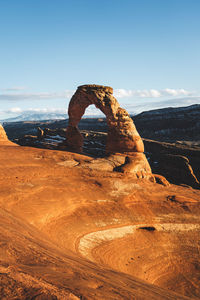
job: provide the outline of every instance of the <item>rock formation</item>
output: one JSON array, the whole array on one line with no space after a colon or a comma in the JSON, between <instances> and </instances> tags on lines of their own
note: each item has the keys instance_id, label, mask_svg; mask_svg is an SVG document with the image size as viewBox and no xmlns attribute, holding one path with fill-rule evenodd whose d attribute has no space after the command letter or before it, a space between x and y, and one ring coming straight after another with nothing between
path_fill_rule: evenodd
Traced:
<instances>
[{"instance_id":1,"label":"rock formation","mask_svg":"<svg viewBox=\"0 0 200 300\"><path fill-rule=\"evenodd\" d=\"M84 114L85 110L89 105L93 104L105 114L108 126L108 133L106 147L106 153L109 155L116 153L127 155L127 163L121 168L122 172L135 173L140 178L144 178L147 174L151 174L151 169L147 160L144 154L144 146L141 138L137 131L133 122L126 110L121 108L117 100L113 95L113 90L111 87L96 85L84 85L78 87L69 104L68 115L69 113L69 121L66 133L66 143L69 149L73 151L82 152L83 138L78 128L78 124Z\"/></svg>"}]
</instances>

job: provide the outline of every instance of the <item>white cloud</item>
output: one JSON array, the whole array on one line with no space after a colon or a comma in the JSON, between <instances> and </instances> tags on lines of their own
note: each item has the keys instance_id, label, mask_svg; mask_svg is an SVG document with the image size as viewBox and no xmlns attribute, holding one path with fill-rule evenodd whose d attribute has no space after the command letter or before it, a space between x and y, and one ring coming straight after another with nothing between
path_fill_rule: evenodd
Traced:
<instances>
[{"instance_id":1,"label":"white cloud","mask_svg":"<svg viewBox=\"0 0 200 300\"><path fill-rule=\"evenodd\" d=\"M114 95L116 98L120 98L131 97L133 96L133 91L131 90L120 89L116 89L115 91L114 89Z\"/></svg>"},{"instance_id":2,"label":"white cloud","mask_svg":"<svg viewBox=\"0 0 200 300\"><path fill-rule=\"evenodd\" d=\"M114 95L118 98L136 97L141 98L158 98L168 96L178 97L179 96L188 96L193 94L193 92L185 90L186 89L175 89L165 88L167 89L159 90L154 89L146 90L134 90L118 89L114 90Z\"/></svg>"},{"instance_id":3,"label":"white cloud","mask_svg":"<svg viewBox=\"0 0 200 300\"><path fill-rule=\"evenodd\" d=\"M11 108L9 111L8 109L8 113L21 113L22 111L22 109L18 107L15 107Z\"/></svg>"},{"instance_id":4,"label":"white cloud","mask_svg":"<svg viewBox=\"0 0 200 300\"><path fill-rule=\"evenodd\" d=\"M192 92L190 92L184 89L173 89L167 88L162 91L164 96L165 94L171 96L178 96L183 95L187 96L192 94Z\"/></svg>"},{"instance_id":5,"label":"white cloud","mask_svg":"<svg viewBox=\"0 0 200 300\"><path fill-rule=\"evenodd\" d=\"M161 92L157 90L153 89L150 90L151 97L155 97L156 98L161 97Z\"/></svg>"}]
</instances>

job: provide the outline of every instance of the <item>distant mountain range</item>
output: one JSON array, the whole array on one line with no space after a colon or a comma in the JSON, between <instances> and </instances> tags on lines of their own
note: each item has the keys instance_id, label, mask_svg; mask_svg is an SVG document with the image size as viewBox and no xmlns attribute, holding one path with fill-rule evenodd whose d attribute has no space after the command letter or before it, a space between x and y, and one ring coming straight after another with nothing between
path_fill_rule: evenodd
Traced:
<instances>
[{"instance_id":1,"label":"distant mountain range","mask_svg":"<svg viewBox=\"0 0 200 300\"><path fill-rule=\"evenodd\" d=\"M200 104L195 104L190 106L182 107L170 107L164 108L145 111L139 114L137 114L137 118L135 119L145 119L149 120L152 119L152 121L156 118L158 121L158 118L164 119L169 118L169 115L175 117L176 119L178 115L181 119L186 113L185 118L187 114L192 115L193 117L197 114L199 115L200 108ZM1 123L5 122L9 122L32 121L37 121L58 120L63 120L68 118L68 117L67 113L61 113L57 112L45 113L37 112L39 113L31 112L25 112L20 115L16 117L0 120ZM93 114L89 115L84 115L84 118L97 118L101 117L102 119L102 114L97 114L91 115ZM130 113L132 116L136 114Z\"/></svg>"},{"instance_id":2,"label":"distant mountain range","mask_svg":"<svg viewBox=\"0 0 200 300\"><path fill-rule=\"evenodd\" d=\"M16 117L4 119L5 120L0 120L0 122L10 122L27 121L35 121L52 120L62 120L67 118L67 114L65 113L38 113L26 112Z\"/></svg>"},{"instance_id":3,"label":"distant mountain range","mask_svg":"<svg viewBox=\"0 0 200 300\"><path fill-rule=\"evenodd\" d=\"M68 117L67 113L40 113L26 112L16 117L9 118L1 120L0 119L0 123L7 122L33 121L38 121L57 120L63 120L68 118ZM102 114L96 114L92 115L84 115L83 118L97 118L102 117Z\"/></svg>"}]
</instances>

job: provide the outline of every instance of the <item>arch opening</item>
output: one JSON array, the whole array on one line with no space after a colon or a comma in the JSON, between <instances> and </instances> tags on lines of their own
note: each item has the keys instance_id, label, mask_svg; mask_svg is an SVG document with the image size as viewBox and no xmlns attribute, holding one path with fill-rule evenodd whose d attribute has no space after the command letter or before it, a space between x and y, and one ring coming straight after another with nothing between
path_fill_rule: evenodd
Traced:
<instances>
[{"instance_id":1,"label":"arch opening","mask_svg":"<svg viewBox=\"0 0 200 300\"><path fill-rule=\"evenodd\" d=\"M107 127L106 116L97 108L96 108L94 104L90 104L86 109L78 125L79 130L83 137L83 145L82 147L83 153L89 155L93 157L100 158L105 156L106 154L106 145L108 126Z\"/></svg>"}]
</instances>

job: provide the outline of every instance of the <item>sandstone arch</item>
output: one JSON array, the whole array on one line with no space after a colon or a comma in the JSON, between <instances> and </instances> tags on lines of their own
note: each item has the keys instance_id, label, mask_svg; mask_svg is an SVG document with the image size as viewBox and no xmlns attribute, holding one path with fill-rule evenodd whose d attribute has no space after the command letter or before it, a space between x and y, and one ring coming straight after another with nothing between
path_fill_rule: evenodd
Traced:
<instances>
[{"instance_id":1,"label":"sandstone arch","mask_svg":"<svg viewBox=\"0 0 200 300\"><path fill-rule=\"evenodd\" d=\"M106 148L106 154L113 158L113 154L122 155L124 156L124 163L117 169L124 173L132 173L138 178L153 178L150 166L144 154L144 145L142 140L136 129L135 125L126 110L121 108L117 100L113 95L113 90L111 87L98 85L81 85L77 90L70 100L68 111L69 117L69 121L66 133L66 144L68 148L73 151L82 152L83 138L78 128L78 124L82 117L86 109L89 105L93 104L105 114L108 126L108 132ZM106 164L105 159L103 164ZM101 166L102 161L100 163Z\"/></svg>"},{"instance_id":2,"label":"sandstone arch","mask_svg":"<svg viewBox=\"0 0 200 300\"><path fill-rule=\"evenodd\" d=\"M74 150L80 152L82 151L83 139L77 127L79 122L84 114L85 110L89 105L93 104L105 114L108 126L108 135L106 149L106 153L116 153L137 152L144 153L144 146L140 136L139 135L132 120L126 110L121 108L117 100L113 95L113 89L110 87L98 85L84 85L79 87L73 96L69 104L68 115L69 113L69 122L66 135L67 139L67 145Z\"/></svg>"}]
</instances>

